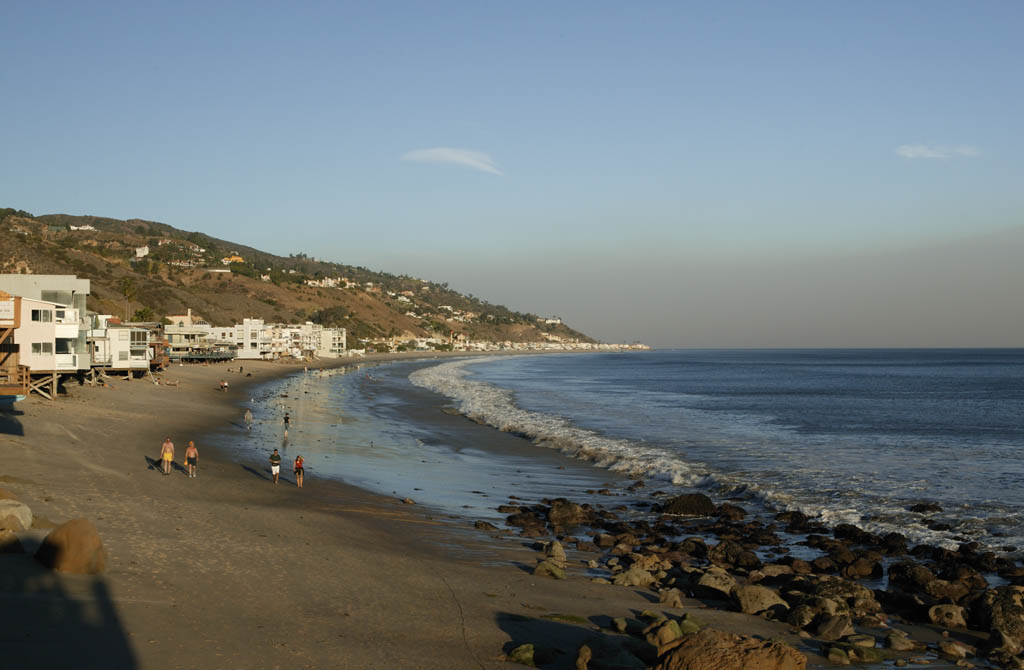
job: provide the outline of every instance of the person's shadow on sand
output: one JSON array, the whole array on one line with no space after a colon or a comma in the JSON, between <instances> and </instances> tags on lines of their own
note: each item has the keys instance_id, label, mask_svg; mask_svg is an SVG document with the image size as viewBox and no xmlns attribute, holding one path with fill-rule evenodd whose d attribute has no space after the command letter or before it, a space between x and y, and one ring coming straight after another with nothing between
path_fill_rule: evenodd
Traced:
<instances>
[{"instance_id":1,"label":"person's shadow on sand","mask_svg":"<svg viewBox=\"0 0 1024 670\"><path fill-rule=\"evenodd\" d=\"M154 470L159 473L163 473L161 459L144 456L147 463L147 469ZM184 465L176 461L172 461L172 470L187 475L188 471Z\"/></svg>"},{"instance_id":2,"label":"person's shadow on sand","mask_svg":"<svg viewBox=\"0 0 1024 670\"><path fill-rule=\"evenodd\" d=\"M252 467L244 464L240 466L246 471L258 477L267 481L270 481L270 478L263 473Z\"/></svg>"}]
</instances>

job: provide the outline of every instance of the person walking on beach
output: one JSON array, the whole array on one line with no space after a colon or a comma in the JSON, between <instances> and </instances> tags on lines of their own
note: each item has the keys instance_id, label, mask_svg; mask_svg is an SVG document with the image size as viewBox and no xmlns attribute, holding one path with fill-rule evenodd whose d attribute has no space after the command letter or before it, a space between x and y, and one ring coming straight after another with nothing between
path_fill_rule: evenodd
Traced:
<instances>
[{"instance_id":1,"label":"person walking on beach","mask_svg":"<svg viewBox=\"0 0 1024 670\"><path fill-rule=\"evenodd\" d=\"M301 455L297 455L294 462L294 474L296 478L297 487L302 488L303 486L304 464L304 460Z\"/></svg>"},{"instance_id":2,"label":"person walking on beach","mask_svg":"<svg viewBox=\"0 0 1024 670\"><path fill-rule=\"evenodd\" d=\"M288 412L286 412L283 419L284 427L284 437L288 438L288 433L290 426L291 421L290 416Z\"/></svg>"},{"instance_id":3,"label":"person walking on beach","mask_svg":"<svg viewBox=\"0 0 1024 670\"><path fill-rule=\"evenodd\" d=\"M190 478L196 477L196 472L198 457L198 451L193 441L190 440L185 453L185 457L188 474Z\"/></svg>"},{"instance_id":4,"label":"person walking on beach","mask_svg":"<svg viewBox=\"0 0 1024 670\"><path fill-rule=\"evenodd\" d=\"M251 431L253 420L253 416L251 411L248 407L244 414L244 419L247 429Z\"/></svg>"},{"instance_id":5,"label":"person walking on beach","mask_svg":"<svg viewBox=\"0 0 1024 670\"><path fill-rule=\"evenodd\" d=\"M281 461L281 457L276 448L275 448L269 459L271 466L271 472L273 476L273 483L276 484L278 483Z\"/></svg>"},{"instance_id":6,"label":"person walking on beach","mask_svg":"<svg viewBox=\"0 0 1024 670\"><path fill-rule=\"evenodd\" d=\"M161 448L161 457L163 474L167 475L171 474L171 466L174 456L174 445L169 435L167 436Z\"/></svg>"}]
</instances>

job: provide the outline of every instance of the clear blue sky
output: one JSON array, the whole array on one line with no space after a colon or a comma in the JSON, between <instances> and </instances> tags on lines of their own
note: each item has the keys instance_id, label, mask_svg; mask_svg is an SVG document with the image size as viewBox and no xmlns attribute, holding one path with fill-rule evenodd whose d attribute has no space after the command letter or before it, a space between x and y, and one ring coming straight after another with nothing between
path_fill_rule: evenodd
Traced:
<instances>
[{"instance_id":1,"label":"clear blue sky","mask_svg":"<svg viewBox=\"0 0 1024 670\"><path fill-rule=\"evenodd\" d=\"M603 339L642 338L661 344L808 345L778 323L756 326L752 339L732 343L730 321L695 338L691 320L715 321L740 305L716 287L715 275L761 265L769 276L822 258L917 248L1024 224L1024 89L1020 86L1024 8L1019 2L918 2L891 3L358 3L8 3L0 52L0 147L0 203L41 214L59 212L157 220L282 253L303 251L332 260L427 277L519 309L557 314ZM617 281L632 283L646 298L593 295ZM914 344L911 333L892 343Z\"/></svg>"}]
</instances>

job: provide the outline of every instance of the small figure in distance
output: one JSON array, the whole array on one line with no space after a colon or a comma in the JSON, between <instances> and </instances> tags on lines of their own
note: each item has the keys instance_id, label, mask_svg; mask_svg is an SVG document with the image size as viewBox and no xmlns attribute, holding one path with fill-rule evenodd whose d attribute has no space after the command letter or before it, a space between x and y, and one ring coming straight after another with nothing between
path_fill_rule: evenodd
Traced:
<instances>
[{"instance_id":1,"label":"small figure in distance","mask_svg":"<svg viewBox=\"0 0 1024 670\"><path fill-rule=\"evenodd\" d=\"M185 453L186 464L189 478L193 478L196 477L196 472L198 457L198 451L193 441L190 440Z\"/></svg>"},{"instance_id":2,"label":"small figure in distance","mask_svg":"<svg viewBox=\"0 0 1024 670\"><path fill-rule=\"evenodd\" d=\"M297 455L294 462L294 473L296 478L297 488L303 488L304 464L304 460L301 455Z\"/></svg>"},{"instance_id":3,"label":"small figure in distance","mask_svg":"<svg viewBox=\"0 0 1024 670\"><path fill-rule=\"evenodd\" d=\"M163 474L167 475L171 474L171 466L174 456L174 445L169 435L167 436L161 448L161 457Z\"/></svg>"},{"instance_id":4,"label":"small figure in distance","mask_svg":"<svg viewBox=\"0 0 1024 670\"><path fill-rule=\"evenodd\" d=\"M286 438L288 437L288 433L290 426L291 421L290 416L288 412L286 412L283 418L284 427L284 437Z\"/></svg>"},{"instance_id":5,"label":"small figure in distance","mask_svg":"<svg viewBox=\"0 0 1024 670\"><path fill-rule=\"evenodd\" d=\"M253 416L251 411L248 407L244 414L244 419L247 429L247 430L251 430L253 421Z\"/></svg>"},{"instance_id":6,"label":"small figure in distance","mask_svg":"<svg viewBox=\"0 0 1024 670\"><path fill-rule=\"evenodd\" d=\"M224 392L228 391L228 383L226 380L222 379L220 382L220 390Z\"/></svg>"},{"instance_id":7,"label":"small figure in distance","mask_svg":"<svg viewBox=\"0 0 1024 670\"><path fill-rule=\"evenodd\" d=\"M280 469L281 457L276 448L275 448L269 459L271 466L271 471L273 478L273 483L276 484L278 483Z\"/></svg>"}]
</instances>

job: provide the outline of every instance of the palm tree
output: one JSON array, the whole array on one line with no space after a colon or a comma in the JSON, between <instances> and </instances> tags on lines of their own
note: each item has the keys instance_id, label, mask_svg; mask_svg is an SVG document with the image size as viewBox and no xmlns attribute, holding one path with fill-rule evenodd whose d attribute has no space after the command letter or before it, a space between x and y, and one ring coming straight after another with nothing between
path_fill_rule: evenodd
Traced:
<instances>
[{"instance_id":1,"label":"palm tree","mask_svg":"<svg viewBox=\"0 0 1024 670\"><path fill-rule=\"evenodd\" d=\"M125 308L125 321L129 321L129 315L130 301L136 296L136 287L134 281L129 277L123 277L120 281L120 289L125 298L126 303Z\"/></svg>"}]
</instances>

